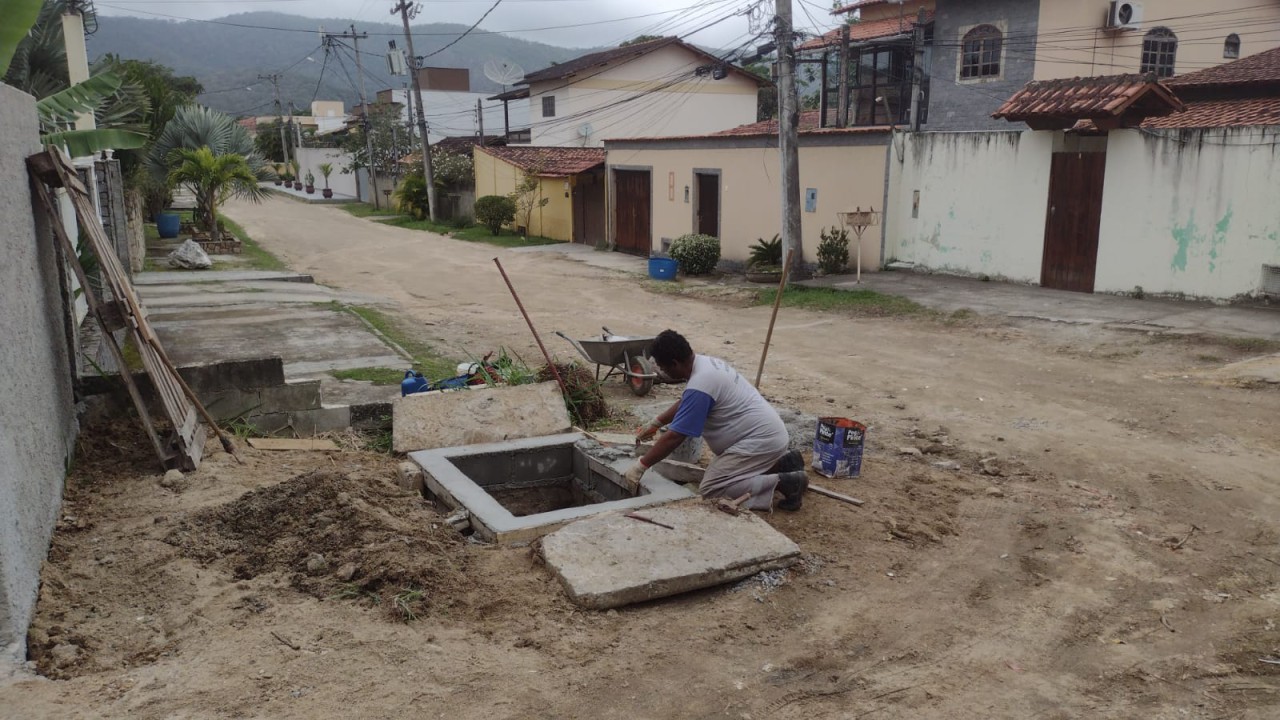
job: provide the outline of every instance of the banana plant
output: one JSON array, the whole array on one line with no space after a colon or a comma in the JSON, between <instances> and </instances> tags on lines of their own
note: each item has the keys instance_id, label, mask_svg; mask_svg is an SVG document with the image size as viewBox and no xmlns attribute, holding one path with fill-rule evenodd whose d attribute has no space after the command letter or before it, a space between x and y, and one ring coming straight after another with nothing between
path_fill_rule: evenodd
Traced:
<instances>
[{"instance_id":1,"label":"banana plant","mask_svg":"<svg viewBox=\"0 0 1280 720\"><path fill-rule=\"evenodd\" d=\"M120 88L122 80L115 73L108 72L91 77L85 81L37 101L37 109L41 130L41 142L46 145L63 146L72 157L91 155L105 149L132 149L141 147L149 141L145 134L128 129L118 128L101 128L90 130L75 130L71 128L81 114L95 111Z\"/></svg>"},{"instance_id":2,"label":"banana plant","mask_svg":"<svg viewBox=\"0 0 1280 720\"><path fill-rule=\"evenodd\" d=\"M42 4L42 0L0 0L0 17L6 18L0 25L0 78L6 74L20 43L27 35L39 16Z\"/></svg>"}]
</instances>

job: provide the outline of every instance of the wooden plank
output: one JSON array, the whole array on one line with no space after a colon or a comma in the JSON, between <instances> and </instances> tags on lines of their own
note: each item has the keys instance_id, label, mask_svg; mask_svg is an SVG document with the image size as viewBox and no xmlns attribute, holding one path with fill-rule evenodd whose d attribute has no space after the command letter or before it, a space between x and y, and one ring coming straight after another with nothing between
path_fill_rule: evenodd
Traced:
<instances>
[{"instance_id":1,"label":"wooden plank","mask_svg":"<svg viewBox=\"0 0 1280 720\"><path fill-rule=\"evenodd\" d=\"M55 236L62 247L63 253L76 275L91 313L104 329L103 338L119 370L119 374L142 421L143 426L163 467L167 465L170 456L159 439L145 402L130 373L123 353L116 343L114 336L106 329L107 323L102 317L100 305L84 271L78 261L74 245L61 221L61 217L44 184L33 175L29 180L33 193L43 206Z\"/></svg>"},{"instance_id":2,"label":"wooden plank","mask_svg":"<svg viewBox=\"0 0 1280 720\"><path fill-rule=\"evenodd\" d=\"M864 505L863 501L853 497L832 491L828 489L816 485L810 484L808 490L820 495L858 506Z\"/></svg>"},{"instance_id":3,"label":"wooden plank","mask_svg":"<svg viewBox=\"0 0 1280 720\"><path fill-rule=\"evenodd\" d=\"M295 439L281 438L250 438L247 442L251 447L261 450L297 450L320 451L336 451L340 449L332 440L312 438Z\"/></svg>"}]
</instances>

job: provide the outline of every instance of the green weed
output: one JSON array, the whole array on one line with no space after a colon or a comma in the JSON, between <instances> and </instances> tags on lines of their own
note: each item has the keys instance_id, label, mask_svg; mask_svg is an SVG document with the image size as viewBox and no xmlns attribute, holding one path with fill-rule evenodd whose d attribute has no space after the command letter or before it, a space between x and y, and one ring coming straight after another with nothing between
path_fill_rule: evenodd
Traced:
<instances>
[{"instance_id":1,"label":"green weed","mask_svg":"<svg viewBox=\"0 0 1280 720\"><path fill-rule=\"evenodd\" d=\"M488 229L481 225L474 225L460 230L447 223L434 223L429 220L417 220L403 216L378 221L385 224L408 229L432 232L442 235L449 235L455 239L471 242L478 242L503 247L522 247L553 244L558 244L564 241L537 236L524 237L513 234L500 234L496 236L490 234Z\"/></svg>"},{"instance_id":2,"label":"green weed","mask_svg":"<svg viewBox=\"0 0 1280 720\"><path fill-rule=\"evenodd\" d=\"M887 316L914 315L926 313L926 308L911 300L900 296L883 294L872 290L841 290L830 288L791 285L785 290L782 301L783 306L829 311L838 311L867 316ZM776 297L777 289L757 290L756 305L772 305Z\"/></svg>"},{"instance_id":3,"label":"green weed","mask_svg":"<svg viewBox=\"0 0 1280 720\"><path fill-rule=\"evenodd\" d=\"M411 587L405 587L393 597L393 603L396 613L403 622L410 622L418 618L414 608L422 603L425 597L425 593L419 589Z\"/></svg>"}]
</instances>

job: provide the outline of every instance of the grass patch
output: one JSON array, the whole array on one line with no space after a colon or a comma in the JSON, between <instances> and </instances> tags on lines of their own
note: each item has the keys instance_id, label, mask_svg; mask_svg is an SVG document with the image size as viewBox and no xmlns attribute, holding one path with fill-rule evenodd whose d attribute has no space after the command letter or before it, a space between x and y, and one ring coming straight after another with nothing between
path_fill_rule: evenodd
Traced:
<instances>
[{"instance_id":1,"label":"grass patch","mask_svg":"<svg viewBox=\"0 0 1280 720\"><path fill-rule=\"evenodd\" d=\"M1229 352L1240 354L1268 354L1280 352L1280 341L1256 337L1239 337L1200 333L1184 333L1166 332L1145 336L1148 342L1154 344L1159 343L1215 346ZM1210 354L1198 356L1200 358L1214 357L1216 361L1224 359Z\"/></svg>"},{"instance_id":2,"label":"grass patch","mask_svg":"<svg viewBox=\"0 0 1280 720\"><path fill-rule=\"evenodd\" d=\"M228 218L220 218L226 230L236 236L242 242L242 250L241 255L249 261L243 265L236 265L237 268L280 271L289 269L285 263L273 254L262 247L248 235L244 228Z\"/></svg>"},{"instance_id":3,"label":"grass patch","mask_svg":"<svg viewBox=\"0 0 1280 720\"><path fill-rule=\"evenodd\" d=\"M559 244L563 241L537 236L522 237L504 230L497 236L491 235L488 229L482 225L472 225L461 229L447 223L436 223L429 220L416 220L406 216L398 216L393 218L379 221L385 224L408 229L432 232L443 235L450 235L456 239L472 242L479 242L502 247L523 247L540 245Z\"/></svg>"},{"instance_id":4,"label":"grass patch","mask_svg":"<svg viewBox=\"0 0 1280 720\"><path fill-rule=\"evenodd\" d=\"M401 214L398 210L387 208L376 209L372 204L360 202L344 203L339 206L355 217L386 216L397 216Z\"/></svg>"},{"instance_id":5,"label":"grass patch","mask_svg":"<svg viewBox=\"0 0 1280 720\"><path fill-rule=\"evenodd\" d=\"M875 316L892 316L921 314L926 312L926 308L915 302L904 297L880 293L870 290L840 290L829 288L790 285L783 294L782 306L819 310L850 312L860 315ZM757 291L756 305L772 305L776 297L777 289Z\"/></svg>"},{"instance_id":6,"label":"grass patch","mask_svg":"<svg viewBox=\"0 0 1280 720\"><path fill-rule=\"evenodd\" d=\"M374 367L330 371L331 375L340 380L352 380L370 382L374 385L385 386L399 385L404 378L404 370L392 368Z\"/></svg>"},{"instance_id":7,"label":"grass patch","mask_svg":"<svg viewBox=\"0 0 1280 720\"><path fill-rule=\"evenodd\" d=\"M1265 353L1280 352L1280 341L1254 337L1231 337L1223 336L1218 339L1218 344L1238 352L1253 353Z\"/></svg>"},{"instance_id":8,"label":"grass patch","mask_svg":"<svg viewBox=\"0 0 1280 720\"><path fill-rule=\"evenodd\" d=\"M438 353L430 346L413 338L395 318L375 308L345 305L336 301L328 304L335 309L349 312L362 319L377 331L413 357L412 367L429 379L435 380L455 376L457 362ZM374 378L389 379L392 372L397 373L393 383L389 382L384 384L398 384L404 377L404 370L394 370L386 368L366 368L347 371L336 371L331 374L343 380L343 372L360 374L365 376L352 379L369 379L380 385Z\"/></svg>"}]
</instances>

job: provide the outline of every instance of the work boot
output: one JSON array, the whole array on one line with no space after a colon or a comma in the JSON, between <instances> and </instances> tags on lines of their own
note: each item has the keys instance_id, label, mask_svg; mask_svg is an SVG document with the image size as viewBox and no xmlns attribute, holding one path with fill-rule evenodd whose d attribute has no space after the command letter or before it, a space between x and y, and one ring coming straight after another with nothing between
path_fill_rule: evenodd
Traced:
<instances>
[{"instance_id":1,"label":"work boot","mask_svg":"<svg viewBox=\"0 0 1280 720\"><path fill-rule=\"evenodd\" d=\"M776 474L800 471L805 469L804 461L801 452L797 450L791 450L776 462L769 471L769 474Z\"/></svg>"},{"instance_id":2,"label":"work boot","mask_svg":"<svg viewBox=\"0 0 1280 720\"><path fill-rule=\"evenodd\" d=\"M777 508L788 511L798 511L802 507L803 495L808 486L807 474L803 470L780 473L776 490L783 495L783 499L778 503Z\"/></svg>"}]
</instances>

